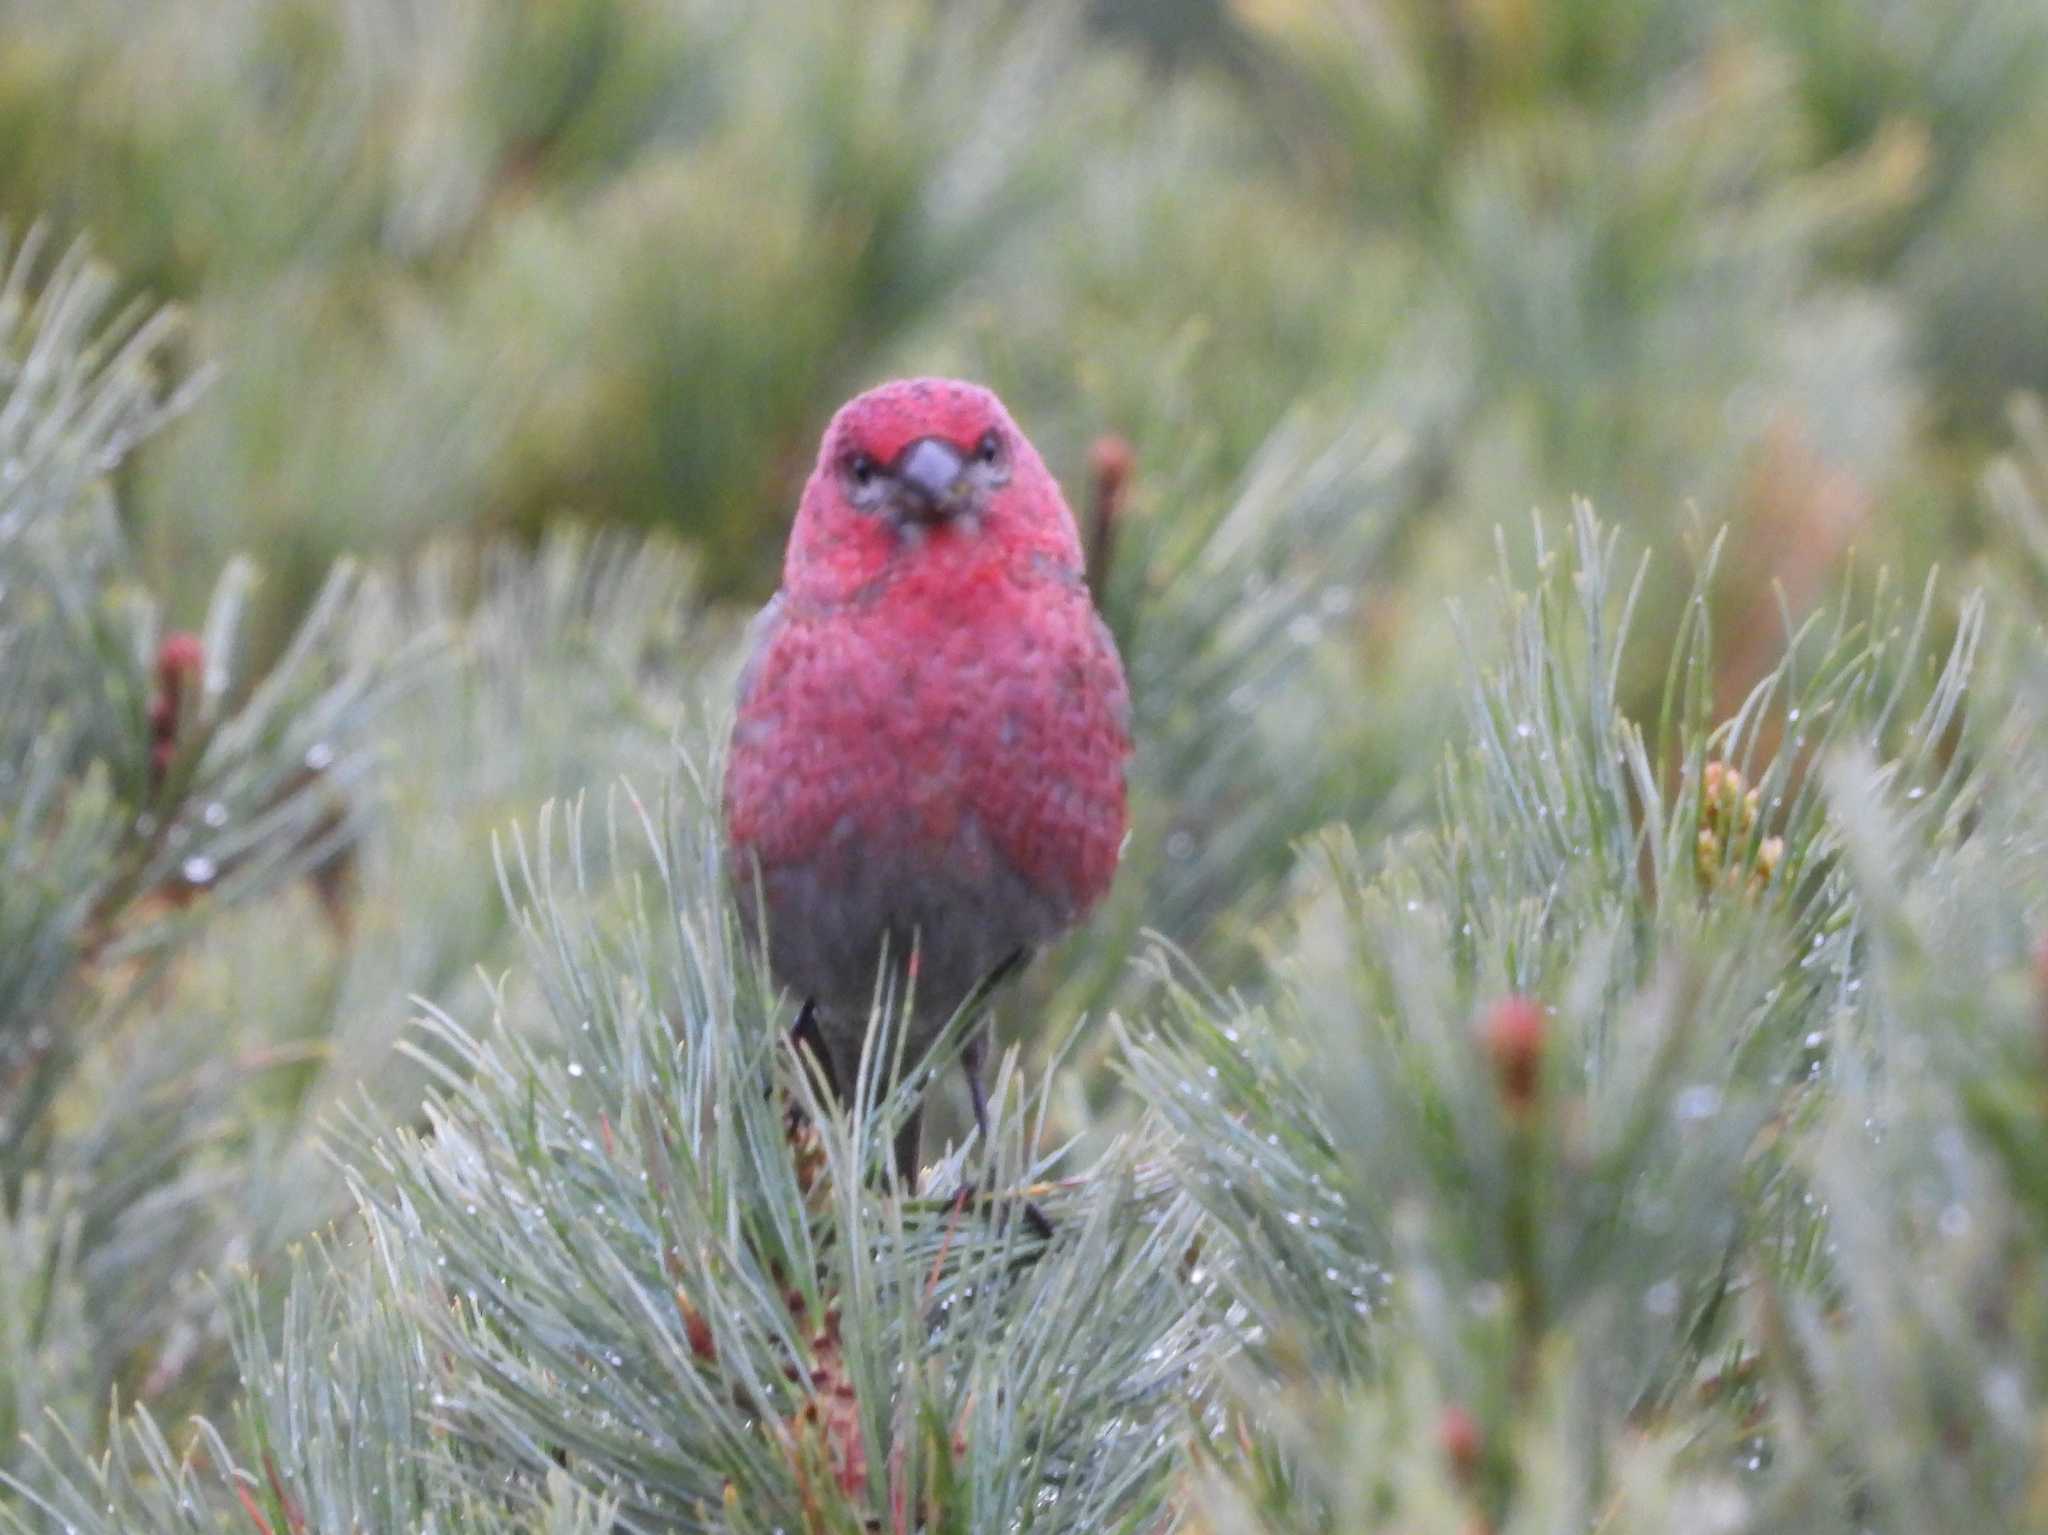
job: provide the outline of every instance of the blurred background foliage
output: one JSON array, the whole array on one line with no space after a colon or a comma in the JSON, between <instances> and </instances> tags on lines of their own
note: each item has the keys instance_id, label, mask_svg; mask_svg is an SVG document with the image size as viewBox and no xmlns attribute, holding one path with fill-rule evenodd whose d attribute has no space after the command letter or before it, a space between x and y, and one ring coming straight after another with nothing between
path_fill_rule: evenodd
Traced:
<instances>
[{"instance_id":1,"label":"blurred background foliage","mask_svg":"<svg viewBox=\"0 0 2048 1535\"><path fill-rule=\"evenodd\" d=\"M295 1243L352 1207L328 1137L339 1119L408 1121L435 1062L401 1048L416 997L517 1038L549 1027L544 1001L515 983L516 921L490 874L491 838L550 798L713 772L740 621L772 589L788 518L829 411L858 388L907 371L959 372L994 385L1060 476L1098 554L1093 578L1131 670L1140 733L1130 850L1107 909L1032 975L1005 1017L1042 1063L1069 1020L1183 1008L1173 964L1133 965L1156 933L1204 978L1188 1036L1134 1057L1112 1029L1089 1029L1050 1086L1050 1131L1097 1147L1149 1102L1216 1158L1179 1169L1232 1241L1228 1127L1175 1106L1179 1073L1230 1069L1221 1031L1253 1032L1341 979L1387 925L1334 911L1396 859L1438 910L1492 911L1454 866L1387 839L1450 814L1510 862L1487 950L1435 985L1469 1013L1492 991L1616 969L1607 1011L1744 1016L1742 998L1664 998L1649 965L1668 913L1641 894L1644 953L1595 942L1630 860L1610 846L1604 895L1506 805L1551 762L1456 688L1519 572L1561 580L1562 556L1531 530L1583 494L1649 563L1604 708L1658 720L1675 654L1688 656L1687 725L1644 757L1681 847L1711 725L1849 654L1879 689L1890 652L1789 643L1832 597L1873 621L1891 612L1861 573L1966 566L2021 616L2048 598L2048 262L2048 6L2031 0L1119 0L1069 4L674 0L0 0L0 735L0 868L45 875L0 916L24 960L0 962L2 1272L0 1470L28 1475L11 1439L47 1411L91 1446L112 1388L168 1421L227 1401L235 1373L217 1277L239 1264L275 1281ZM1348 1284L1322 1295L1252 1285L1236 1320L1308 1316L1345 1368L1320 1378L1261 1357L1257 1387L1291 1411L1426 1445L1443 1387L1398 1363L1386 1398L1357 1391L1371 1345ZM164 774L150 766L161 640L198 630L209 671ZM1249 1450L1233 1528L1305 1527L1359 1489L1271 1484ZM1483 1230L1357 1231L1346 1260L1383 1267L1441 1245L1493 1285ZM1470 1389L1502 1405L1620 1390L1549 1362ZM1385 1149L1319 1143L1258 1176L1376 1180ZM2009 971L2037 907L2017 873L1979 935ZM1666 1158L1702 1202L1734 1200L1731 1146ZM1914 622L1936 656L1978 624L1949 581ZM1294 1081L1235 1101L1253 1127L1323 1113ZM1841 1459L1854 1426L1827 1403L1786 1453ZM1554 964L1531 964L1530 908L1581 914ZM1558 624L1510 642L1537 697L1537 651L1599 646ZM1491 805L1447 750L1478 737L1497 748ZM1906 968L1945 939L1919 911L1890 937ZM1770 761L1788 721L1764 709L1731 739ZM1817 1119L1842 1141L1873 1088L1859 1078ZM1755 1327L1819 1327L1824 1281ZM1799 741L1776 770L1822 839ZM1887 1154L1947 1145L1943 1098ZM1772 1036L1803 1037L1817 994L1794 990ZM1606 782L1605 836L1650 801ZM2008 656L2016 698L2045 686L2034 650ZM1530 1465L1571 1460L1570 1434L1539 1429ZM1800 902L1814 922L1848 907L1841 879ZM1463 1172L1415 1166L1403 1188L1456 1188ZM1295 1283L1331 1254L1277 1243ZM261 1284L245 1334L279 1321ZM1770 1199L1810 1171L1788 1152ZM1812 1177L1854 1183L1847 1151ZM1685 1146L1666 1124L1628 1148Z\"/></svg>"},{"instance_id":2,"label":"blurred background foliage","mask_svg":"<svg viewBox=\"0 0 2048 1535\"><path fill-rule=\"evenodd\" d=\"M0 211L90 241L133 290L185 308L189 362L215 371L195 409L122 474L121 507L151 586L187 622L229 557L260 557L249 642L272 655L337 555L410 557L440 536L535 538L560 521L644 530L685 545L705 601L751 605L772 587L787 516L830 408L863 385L902 371L964 372L1001 391L1087 513L1090 444L1116 433L1136 455L1107 600L1135 661L1140 605L1177 609L1189 557L1233 505L1289 524L1230 545L1247 578L1319 583L1328 607L1294 615L1339 710L1268 710L1257 726L1324 761L1269 849L1327 817L1370 813L1444 724L1442 609L1503 526L1582 494L1658 546L1695 527L1732 527L1723 703L1769 670L1784 626L1814 606L1853 549L1914 569L1970 557L1984 542L1977 485L2015 392L2048 389L2048 279L2033 254L2048 215L2034 173L2048 151L2042 7L2000 0L1798 5L1751 0L1242 0L1235 4L740 6L679 0L566 0L534 5L378 0L8 0L0 68ZM1335 552L1259 479L1334 450L1377 478L1369 537ZM1193 857L1231 784L1160 814L1157 840ZM1669 560L1644 621L1663 639L1689 575ZM1208 695L1139 688L1213 741ZM1189 739L1156 749L1161 775L1190 782ZM1205 929L1155 905L1145 919L1191 944Z\"/></svg>"},{"instance_id":3,"label":"blurred background foliage","mask_svg":"<svg viewBox=\"0 0 2048 1535\"><path fill-rule=\"evenodd\" d=\"M1762 531L1756 559L1803 591L1850 541L1942 555L1972 540L1971 486L2010 393L2048 381L2033 175L2048 142L2038 6L1977 0L1791 5L1752 0L1245 0L1235 5L758 7L624 0L497 6L471 0L9 1L0 71L0 208L89 238L134 289L190 308L193 353L222 367L205 401L131 474L125 501L153 575L189 608L231 551L263 549L273 638L340 551L409 550L440 531L538 528L563 516L675 532L697 548L713 595L759 597L824 413L860 385L905 369L967 370L995 383L1074 485L1096 432L1131 438L1151 514L1232 477L1282 418L1302 406L1398 425L1440 458L1406 554L1426 567L1509 511L1583 492L1660 532L1691 506Z\"/></svg>"}]
</instances>

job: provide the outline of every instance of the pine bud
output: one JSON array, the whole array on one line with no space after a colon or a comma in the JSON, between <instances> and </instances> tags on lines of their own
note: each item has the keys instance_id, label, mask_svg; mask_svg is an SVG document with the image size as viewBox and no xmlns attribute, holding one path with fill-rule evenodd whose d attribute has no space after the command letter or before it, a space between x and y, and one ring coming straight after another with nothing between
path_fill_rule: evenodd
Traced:
<instances>
[{"instance_id":1,"label":"pine bud","mask_svg":"<svg viewBox=\"0 0 2048 1535\"><path fill-rule=\"evenodd\" d=\"M1745 857L1762 815L1761 789L1749 786L1740 770L1718 760L1706 763L1702 771L1699 825L1695 847L1696 874L1703 890L1710 891L1722 883L1742 886L1753 896L1763 892L1784 854L1784 838L1772 835L1757 843L1753 860Z\"/></svg>"},{"instance_id":2,"label":"pine bud","mask_svg":"<svg viewBox=\"0 0 2048 1535\"><path fill-rule=\"evenodd\" d=\"M1107 434L1096 439L1089 453L1099 495L1119 496L1134 466L1136 454L1127 440L1115 434Z\"/></svg>"},{"instance_id":3,"label":"pine bud","mask_svg":"<svg viewBox=\"0 0 2048 1535\"><path fill-rule=\"evenodd\" d=\"M1504 1104L1512 1114L1526 1113L1535 1103L1546 1039L1547 1027L1541 1004L1527 997L1511 996L1495 1004L1485 1025L1485 1044L1495 1067L1498 1088Z\"/></svg>"},{"instance_id":4,"label":"pine bud","mask_svg":"<svg viewBox=\"0 0 2048 1535\"><path fill-rule=\"evenodd\" d=\"M177 738L187 683L196 682L203 666L203 651L197 636L185 631L172 631L161 638L155 662L155 687L149 706L151 788L161 787L178 749Z\"/></svg>"},{"instance_id":5,"label":"pine bud","mask_svg":"<svg viewBox=\"0 0 2048 1535\"><path fill-rule=\"evenodd\" d=\"M1135 464L1135 454L1129 442L1117 435L1106 435L1097 439L1091 447L1090 458L1093 481L1093 498L1087 563L1089 580L1098 590L1105 584L1126 496L1129 479Z\"/></svg>"},{"instance_id":6,"label":"pine bud","mask_svg":"<svg viewBox=\"0 0 2048 1535\"><path fill-rule=\"evenodd\" d=\"M1711 827L1703 827L1697 837L1696 867L1702 885L1711 886L1718 880L1721 870L1721 844L1718 836Z\"/></svg>"},{"instance_id":7,"label":"pine bud","mask_svg":"<svg viewBox=\"0 0 2048 1535\"><path fill-rule=\"evenodd\" d=\"M1759 847L1755 868L1751 878L1752 889L1759 894L1770 883L1783 859L1785 844L1782 836L1772 836L1765 839Z\"/></svg>"},{"instance_id":8,"label":"pine bud","mask_svg":"<svg viewBox=\"0 0 2048 1535\"><path fill-rule=\"evenodd\" d=\"M707 1321L689 1300L681 1288L677 1287L674 1292L676 1304L692 1354L702 1363L715 1363L717 1351L715 1342Z\"/></svg>"},{"instance_id":9,"label":"pine bud","mask_svg":"<svg viewBox=\"0 0 2048 1535\"><path fill-rule=\"evenodd\" d=\"M176 679L196 676L203 665L203 650L199 638L188 631L171 631L163 636L159 646L156 665L160 681L170 682Z\"/></svg>"},{"instance_id":10,"label":"pine bud","mask_svg":"<svg viewBox=\"0 0 2048 1535\"><path fill-rule=\"evenodd\" d=\"M1456 1480L1462 1483L1469 1483L1479 1472L1483 1449L1483 1440L1479 1425L1469 1412L1454 1403L1444 1409L1437 1428L1439 1444Z\"/></svg>"}]
</instances>

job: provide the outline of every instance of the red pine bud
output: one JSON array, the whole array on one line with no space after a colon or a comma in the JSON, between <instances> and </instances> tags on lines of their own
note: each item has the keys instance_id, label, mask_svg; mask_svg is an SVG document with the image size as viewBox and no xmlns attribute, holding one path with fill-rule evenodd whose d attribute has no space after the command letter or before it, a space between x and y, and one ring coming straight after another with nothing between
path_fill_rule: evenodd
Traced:
<instances>
[{"instance_id":1,"label":"red pine bud","mask_svg":"<svg viewBox=\"0 0 2048 1535\"><path fill-rule=\"evenodd\" d=\"M694 1357L705 1363L715 1362L717 1352L715 1342L707 1321L688 1299L679 1285L674 1292L678 1312L684 1326L687 1341Z\"/></svg>"},{"instance_id":2,"label":"red pine bud","mask_svg":"<svg viewBox=\"0 0 2048 1535\"><path fill-rule=\"evenodd\" d=\"M1526 1112L1535 1102L1546 1038L1547 1026L1542 1005L1527 997L1511 996L1495 1004L1485 1026L1485 1042L1495 1067L1500 1095L1511 1113Z\"/></svg>"},{"instance_id":3,"label":"red pine bud","mask_svg":"<svg viewBox=\"0 0 2048 1535\"><path fill-rule=\"evenodd\" d=\"M161 637L155 662L156 684L148 711L152 787L161 787L177 751L177 734L184 683L197 679L203 665L203 649L197 636L185 631L172 631Z\"/></svg>"},{"instance_id":4,"label":"red pine bud","mask_svg":"<svg viewBox=\"0 0 2048 1535\"><path fill-rule=\"evenodd\" d=\"M1098 588L1105 585L1129 482L1135 463L1135 453L1128 441L1117 435L1104 435L1094 442L1089 453L1094 485L1086 569L1091 582Z\"/></svg>"},{"instance_id":5,"label":"red pine bud","mask_svg":"<svg viewBox=\"0 0 2048 1535\"><path fill-rule=\"evenodd\" d=\"M1471 1480L1479 1470L1483 1449L1482 1435L1478 1422L1463 1408L1454 1404L1445 1408L1438 1425L1439 1444L1457 1480L1463 1482Z\"/></svg>"},{"instance_id":6,"label":"red pine bud","mask_svg":"<svg viewBox=\"0 0 2048 1535\"><path fill-rule=\"evenodd\" d=\"M1112 434L1097 438L1091 448L1090 456L1099 494L1114 495L1120 493L1134 466L1135 454L1129 442L1120 436Z\"/></svg>"},{"instance_id":7,"label":"red pine bud","mask_svg":"<svg viewBox=\"0 0 2048 1535\"><path fill-rule=\"evenodd\" d=\"M172 631L165 634L160 641L156 662L158 677L168 687L175 688L180 680L198 675L203 663L203 649L197 636L187 631Z\"/></svg>"}]
</instances>

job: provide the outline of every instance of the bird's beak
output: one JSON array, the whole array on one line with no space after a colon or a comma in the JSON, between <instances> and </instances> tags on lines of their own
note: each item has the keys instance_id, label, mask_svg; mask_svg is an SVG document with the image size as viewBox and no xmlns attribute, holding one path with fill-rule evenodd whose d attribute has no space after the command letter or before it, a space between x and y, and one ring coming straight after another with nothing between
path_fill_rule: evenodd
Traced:
<instances>
[{"instance_id":1,"label":"bird's beak","mask_svg":"<svg viewBox=\"0 0 2048 1535\"><path fill-rule=\"evenodd\" d=\"M917 440L902 453L895 476L908 515L920 521L936 521L949 517L966 503L969 488L965 481L965 461L959 451L942 439L929 437Z\"/></svg>"}]
</instances>

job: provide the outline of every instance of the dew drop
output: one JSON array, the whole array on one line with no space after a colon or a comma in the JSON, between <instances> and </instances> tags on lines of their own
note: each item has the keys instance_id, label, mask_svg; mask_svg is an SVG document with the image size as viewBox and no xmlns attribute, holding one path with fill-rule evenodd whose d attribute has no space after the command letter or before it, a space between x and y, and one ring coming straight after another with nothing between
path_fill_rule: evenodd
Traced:
<instances>
[{"instance_id":1,"label":"dew drop","mask_svg":"<svg viewBox=\"0 0 2048 1535\"><path fill-rule=\"evenodd\" d=\"M1680 1119L1689 1122L1698 1122L1712 1117L1720 1108L1721 1096L1718 1088L1710 1084L1693 1084L1682 1089L1674 1098L1674 1110Z\"/></svg>"}]
</instances>

